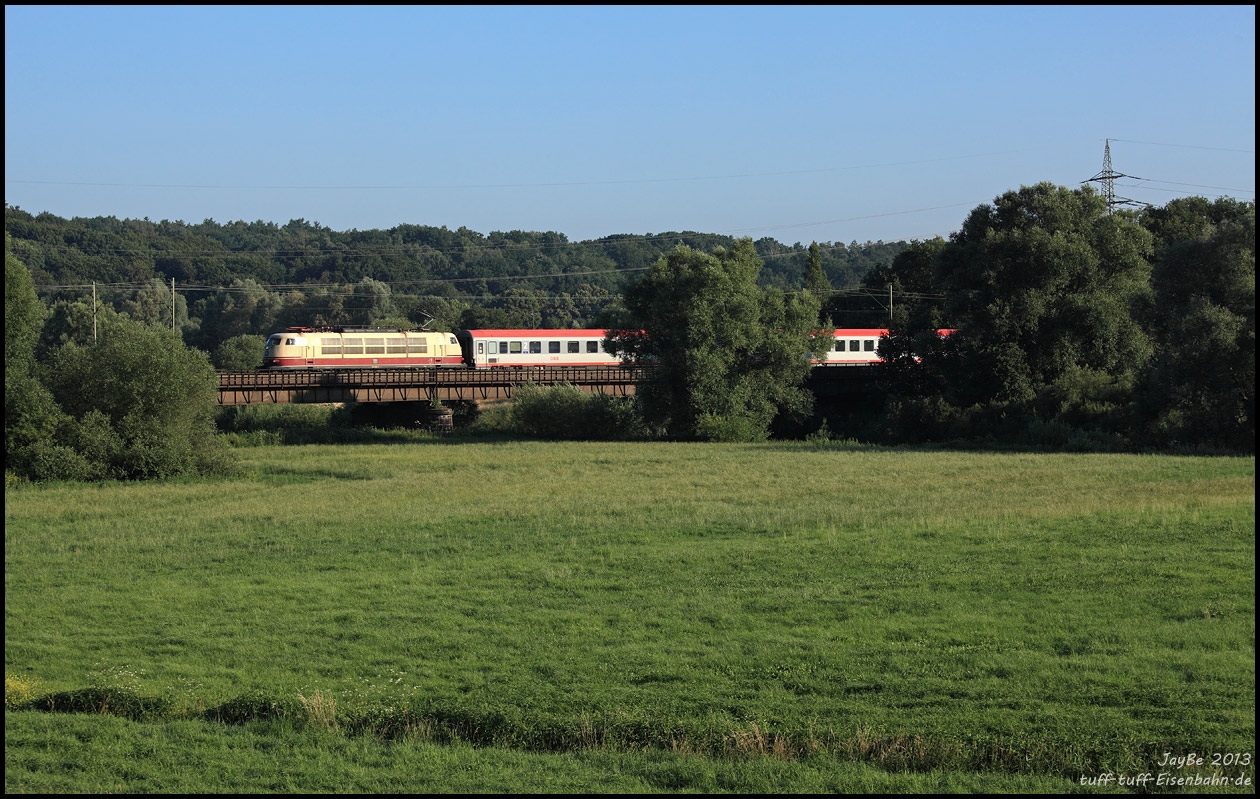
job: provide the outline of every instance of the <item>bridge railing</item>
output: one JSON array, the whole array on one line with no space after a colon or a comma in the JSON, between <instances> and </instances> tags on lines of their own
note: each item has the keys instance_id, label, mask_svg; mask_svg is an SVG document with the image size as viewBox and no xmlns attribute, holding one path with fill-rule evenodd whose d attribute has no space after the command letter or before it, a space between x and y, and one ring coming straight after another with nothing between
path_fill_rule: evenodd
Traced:
<instances>
[{"instance_id":1,"label":"bridge railing","mask_svg":"<svg viewBox=\"0 0 1260 799\"><path fill-rule=\"evenodd\" d=\"M386 402L449 400L486 400L511 398L518 387L530 383L541 385L571 384L588 393L629 395L635 392L635 386L650 378L652 367L624 366L598 367L554 367L540 366L474 370L453 368L316 370L259 370L251 372L218 372L220 405L292 403ZM822 367L814 369L807 386L818 396L878 391L886 370L872 367Z\"/></svg>"},{"instance_id":2,"label":"bridge railing","mask_svg":"<svg viewBox=\"0 0 1260 799\"><path fill-rule=\"evenodd\" d=\"M545 385L568 383L593 393L628 394L650 374L647 367L543 367L502 368L479 370L442 368L410 369L293 370L260 370L253 372L218 372L221 405L305 402L382 402L466 399L494 399L511 397L515 387L530 383Z\"/></svg>"}]
</instances>

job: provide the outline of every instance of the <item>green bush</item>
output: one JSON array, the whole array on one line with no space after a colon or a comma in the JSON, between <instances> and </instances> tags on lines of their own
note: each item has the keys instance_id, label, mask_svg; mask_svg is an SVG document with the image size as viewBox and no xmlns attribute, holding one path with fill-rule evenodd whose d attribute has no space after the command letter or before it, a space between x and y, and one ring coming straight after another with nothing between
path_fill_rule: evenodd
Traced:
<instances>
[{"instance_id":1,"label":"green bush","mask_svg":"<svg viewBox=\"0 0 1260 799\"><path fill-rule=\"evenodd\" d=\"M939 396L891 399L883 416L884 438L891 443L913 443L942 440L949 437L959 423L961 415L958 409Z\"/></svg>"},{"instance_id":2,"label":"green bush","mask_svg":"<svg viewBox=\"0 0 1260 799\"><path fill-rule=\"evenodd\" d=\"M36 479L34 468L38 447L52 445L59 431L65 428L70 418L58 406L52 394L33 376L25 374L10 375L6 367L5 467L27 478Z\"/></svg>"},{"instance_id":3,"label":"green bush","mask_svg":"<svg viewBox=\"0 0 1260 799\"><path fill-rule=\"evenodd\" d=\"M648 437L647 429L632 398L587 394L571 384L561 384L545 387L527 383L518 390L510 416L510 426L516 432L526 435L550 439L577 440L628 440Z\"/></svg>"},{"instance_id":4,"label":"green bush","mask_svg":"<svg viewBox=\"0 0 1260 799\"><path fill-rule=\"evenodd\" d=\"M217 404L217 381L205 354L189 349L172 333L120 318L111 322L97 343L67 343L55 350L48 362L37 365L38 376L47 391L34 390L13 416L27 429L38 433L34 440L17 440L18 452L12 453L6 464L34 480L159 478L192 473L222 473L228 466L221 443L215 439L212 420ZM47 429L51 421L57 422L52 436ZM54 403L47 408L45 393Z\"/></svg>"},{"instance_id":5,"label":"green bush","mask_svg":"<svg viewBox=\"0 0 1260 799\"><path fill-rule=\"evenodd\" d=\"M27 449L23 472L29 479L40 482L79 481L91 481L105 479L106 471L101 464L94 464L73 448L49 442L37 442Z\"/></svg>"},{"instance_id":6,"label":"green bush","mask_svg":"<svg viewBox=\"0 0 1260 799\"><path fill-rule=\"evenodd\" d=\"M131 689L123 687L100 687L94 686L77 690L53 693L36 700L33 704L36 709L52 712L93 713L113 715L136 721L163 719L170 716L170 705L164 698L144 696Z\"/></svg>"},{"instance_id":7,"label":"green bush","mask_svg":"<svg viewBox=\"0 0 1260 799\"><path fill-rule=\"evenodd\" d=\"M253 691L235 697L206 712L206 717L227 724L243 724L250 721L284 718L294 718L299 714L295 701L278 699L259 691Z\"/></svg>"},{"instance_id":8,"label":"green bush","mask_svg":"<svg viewBox=\"0 0 1260 799\"><path fill-rule=\"evenodd\" d=\"M250 405L228 406L222 409L217 420L218 428L225 432L251 433L258 432L281 433L285 431L327 429L333 422L335 416L339 421L342 417L332 406L309 404L286 404L282 405Z\"/></svg>"},{"instance_id":9,"label":"green bush","mask_svg":"<svg viewBox=\"0 0 1260 799\"><path fill-rule=\"evenodd\" d=\"M733 443L766 441L769 432L765 425L757 420L744 416L720 416L712 414L703 414L698 417L696 424L696 435L704 441Z\"/></svg>"}]
</instances>

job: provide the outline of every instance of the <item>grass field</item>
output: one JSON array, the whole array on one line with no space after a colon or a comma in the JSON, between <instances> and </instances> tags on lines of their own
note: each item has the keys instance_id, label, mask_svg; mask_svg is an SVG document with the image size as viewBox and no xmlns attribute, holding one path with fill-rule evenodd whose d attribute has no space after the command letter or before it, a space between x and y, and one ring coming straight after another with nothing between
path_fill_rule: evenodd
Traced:
<instances>
[{"instance_id":1,"label":"grass field","mask_svg":"<svg viewBox=\"0 0 1260 799\"><path fill-rule=\"evenodd\" d=\"M610 791L848 792L1194 790L1254 792L1254 459L885 451L833 445L461 443L436 440L400 445L265 447L238 451L246 476L184 483L21 486L6 489L6 791ZM1179 768L1161 761L1193 753L1206 759Z\"/></svg>"}]
</instances>

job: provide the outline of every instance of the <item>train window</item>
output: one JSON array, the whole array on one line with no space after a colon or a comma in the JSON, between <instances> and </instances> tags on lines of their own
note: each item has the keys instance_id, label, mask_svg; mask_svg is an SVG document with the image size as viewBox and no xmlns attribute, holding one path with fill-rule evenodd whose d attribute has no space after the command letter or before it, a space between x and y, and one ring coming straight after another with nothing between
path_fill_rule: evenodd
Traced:
<instances>
[{"instance_id":1,"label":"train window","mask_svg":"<svg viewBox=\"0 0 1260 799\"><path fill-rule=\"evenodd\" d=\"M385 340L382 336L381 338L365 338L365 354L385 354Z\"/></svg>"},{"instance_id":2,"label":"train window","mask_svg":"<svg viewBox=\"0 0 1260 799\"><path fill-rule=\"evenodd\" d=\"M836 351L843 352L845 349L844 339L836 339L834 343L834 350Z\"/></svg>"},{"instance_id":3,"label":"train window","mask_svg":"<svg viewBox=\"0 0 1260 799\"><path fill-rule=\"evenodd\" d=\"M871 352L875 351L875 342L872 338L864 341L864 351Z\"/></svg>"},{"instance_id":4,"label":"train window","mask_svg":"<svg viewBox=\"0 0 1260 799\"><path fill-rule=\"evenodd\" d=\"M284 343L288 346L292 346L296 345L296 340L292 338L287 338Z\"/></svg>"},{"instance_id":5,"label":"train window","mask_svg":"<svg viewBox=\"0 0 1260 799\"><path fill-rule=\"evenodd\" d=\"M359 355L363 354L363 338L345 338L343 341L343 348L344 354L349 355L354 354Z\"/></svg>"},{"instance_id":6,"label":"train window","mask_svg":"<svg viewBox=\"0 0 1260 799\"><path fill-rule=\"evenodd\" d=\"M387 353L392 354L405 354L407 350L407 342L405 338L390 338L386 340Z\"/></svg>"},{"instance_id":7,"label":"train window","mask_svg":"<svg viewBox=\"0 0 1260 799\"><path fill-rule=\"evenodd\" d=\"M492 355L496 355L499 351L498 346L498 342L491 341L486 343L488 349L488 353Z\"/></svg>"},{"instance_id":8,"label":"train window","mask_svg":"<svg viewBox=\"0 0 1260 799\"><path fill-rule=\"evenodd\" d=\"M561 350L561 343L557 341L548 342L548 350L549 354L559 354Z\"/></svg>"},{"instance_id":9,"label":"train window","mask_svg":"<svg viewBox=\"0 0 1260 799\"><path fill-rule=\"evenodd\" d=\"M328 355L338 355L342 353L341 338L326 338L321 340L321 354Z\"/></svg>"},{"instance_id":10,"label":"train window","mask_svg":"<svg viewBox=\"0 0 1260 799\"><path fill-rule=\"evenodd\" d=\"M598 341L588 341L586 348L587 353L595 353L599 352L600 342Z\"/></svg>"},{"instance_id":11,"label":"train window","mask_svg":"<svg viewBox=\"0 0 1260 799\"><path fill-rule=\"evenodd\" d=\"M530 341L529 344L529 352L532 354L541 354L541 341Z\"/></svg>"},{"instance_id":12,"label":"train window","mask_svg":"<svg viewBox=\"0 0 1260 799\"><path fill-rule=\"evenodd\" d=\"M423 354L428 354L428 343L426 339L422 338L408 338L408 350L410 353Z\"/></svg>"},{"instance_id":13,"label":"train window","mask_svg":"<svg viewBox=\"0 0 1260 799\"><path fill-rule=\"evenodd\" d=\"M850 340L849 351L854 352L860 351L860 340Z\"/></svg>"},{"instance_id":14,"label":"train window","mask_svg":"<svg viewBox=\"0 0 1260 799\"><path fill-rule=\"evenodd\" d=\"M508 343L508 349L509 353L514 354L518 354L522 353L522 342L518 341L513 341Z\"/></svg>"},{"instance_id":15,"label":"train window","mask_svg":"<svg viewBox=\"0 0 1260 799\"><path fill-rule=\"evenodd\" d=\"M575 354L580 353L580 342L572 341L567 343L567 352L571 354Z\"/></svg>"}]
</instances>

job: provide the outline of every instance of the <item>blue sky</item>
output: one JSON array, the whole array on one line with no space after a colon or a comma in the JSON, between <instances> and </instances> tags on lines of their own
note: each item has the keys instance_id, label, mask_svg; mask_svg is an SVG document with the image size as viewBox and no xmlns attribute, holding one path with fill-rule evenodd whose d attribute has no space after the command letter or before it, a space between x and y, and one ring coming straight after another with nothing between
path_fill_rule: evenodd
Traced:
<instances>
[{"instance_id":1,"label":"blue sky","mask_svg":"<svg viewBox=\"0 0 1260 799\"><path fill-rule=\"evenodd\" d=\"M556 230L572 239L689 230L807 243L922 239L955 231L972 208L1012 189L1046 180L1075 188L1101 171L1105 138L1117 173L1116 195L1157 205L1191 194L1255 200L1255 6L1045 7L571 7L93 7L5 6L5 201L33 213L218 222L305 219L337 230L389 228L403 223L489 231Z\"/></svg>"}]
</instances>

